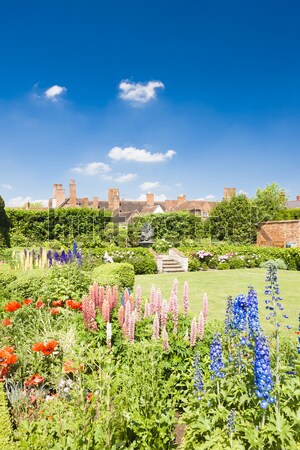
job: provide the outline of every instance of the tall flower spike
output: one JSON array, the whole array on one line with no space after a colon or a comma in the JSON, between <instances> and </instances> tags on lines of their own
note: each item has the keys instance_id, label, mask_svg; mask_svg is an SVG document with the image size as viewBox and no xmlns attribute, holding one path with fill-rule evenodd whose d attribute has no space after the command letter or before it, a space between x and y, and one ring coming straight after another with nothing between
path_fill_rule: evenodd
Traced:
<instances>
[{"instance_id":1,"label":"tall flower spike","mask_svg":"<svg viewBox=\"0 0 300 450\"><path fill-rule=\"evenodd\" d=\"M197 336L197 322L196 317L194 317L191 323L190 340L190 344L193 348L196 344Z\"/></svg>"},{"instance_id":2,"label":"tall flower spike","mask_svg":"<svg viewBox=\"0 0 300 450\"><path fill-rule=\"evenodd\" d=\"M210 358L211 362L210 365L211 375L211 379L214 381L215 377L224 378L225 374L221 371L224 367L224 365L222 359L222 348L221 339L219 334L215 334L214 338L210 347Z\"/></svg>"},{"instance_id":3,"label":"tall flower spike","mask_svg":"<svg viewBox=\"0 0 300 450\"><path fill-rule=\"evenodd\" d=\"M261 400L260 404L261 408L266 409L270 403L274 403L275 399L269 395L271 390L272 390L273 386L272 376L270 362L270 357L269 344L265 336L259 334L255 339L255 348L254 371L254 376L256 388L256 393L257 397Z\"/></svg>"},{"instance_id":4,"label":"tall flower spike","mask_svg":"<svg viewBox=\"0 0 300 450\"><path fill-rule=\"evenodd\" d=\"M159 328L160 330L159 317L157 312L156 312L154 317L153 324L153 330L152 339L155 340L159 338Z\"/></svg>"},{"instance_id":5,"label":"tall flower spike","mask_svg":"<svg viewBox=\"0 0 300 450\"><path fill-rule=\"evenodd\" d=\"M258 303L257 294L252 287L249 287L248 296L248 321L249 333L250 337L255 337L261 330L260 321L259 323L258 307Z\"/></svg>"},{"instance_id":6,"label":"tall flower spike","mask_svg":"<svg viewBox=\"0 0 300 450\"><path fill-rule=\"evenodd\" d=\"M144 318L147 318L149 316L148 311L149 313L148 308L149 305L147 300L145 301L144 312Z\"/></svg>"},{"instance_id":7,"label":"tall flower spike","mask_svg":"<svg viewBox=\"0 0 300 450\"><path fill-rule=\"evenodd\" d=\"M95 320L96 316L96 311L94 302L87 297L88 296L83 296L82 303L82 312L85 326L90 329L93 330L97 330L97 324Z\"/></svg>"},{"instance_id":8,"label":"tall flower spike","mask_svg":"<svg viewBox=\"0 0 300 450\"><path fill-rule=\"evenodd\" d=\"M117 308L118 306L118 300L119 296L118 291L118 287L116 284L113 288L113 308Z\"/></svg>"},{"instance_id":9,"label":"tall flower spike","mask_svg":"<svg viewBox=\"0 0 300 450\"><path fill-rule=\"evenodd\" d=\"M108 322L107 321L106 330L106 344L108 349L112 348L111 347L112 330L112 324Z\"/></svg>"},{"instance_id":10,"label":"tall flower spike","mask_svg":"<svg viewBox=\"0 0 300 450\"><path fill-rule=\"evenodd\" d=\"M125 318L124 322L126 325L126 326L128 330L130 316L131 314L131 305L129 300L127 300L125 307Z\"/></svg>"},{"instance_id":11,"label":"tall flower spike","mask_svg":"<svg viewBox=\"0 0 300 450\"><path fill-rule=\"evenodd\" d=\"M124 307L125 306L121 305L118 312L118 320L121 327L122 327L124 322L124 318L125 312Z\"/></svg>"},{"instance_id":12,"label":"tall flower spike","mask_svg":"<svg viewBox=\"0 0 300 450\"><path fill-rule=\"evenodd\" d=\"M205 324L206 323L208 314L208 297L206 293L205 292L203 296L202 309L204 320Z\"/></svg>"},{"instance_id":13,"label":"tall flower spike","mask_svg":"<svg viewBox=\"0 0 300 450\"><path fill-rule=\"evenodd\" d=\"M92 286L90 288L89 293L90 299L94 302L95 306L95 308L99 308L100 306L100 293L99 286L97 282L94 282Z\"/></svg>"},{"instance_id":14,"label":"tall flower spike","mask_svg":"<svg viewBox=\"0 0 300 450\"><path fill-rule=\"evenodd\" d=\"M136 302L137 321L140 321L142 316L142 290L140 284L136 289Z\"/></svg>"},{"instance_id":15,"label":"tall flower spike","mask_svg":"<svg viewBox=\"0 0 300 450\"><path fill-rule=\"evenodd\" d=\"M159 288L156 292L155 304L156 302L155 308L158 313L159 314L160 314L162 305L162 296L161 291Z\"/></svg>"},{"instance_id":16,"label":"tall flower spike","mask_svg":"<svg viewBox=\"0 0 300 450\"><path fill-rule=\"evenodd\" d=\"M193 361L194 375L194 387L198 400L202 399L200 393L204 392L204 386L203 375L200 364L200 355L198 351L196 351L194 355Z\"/></svg>"},{"instance_id":17,"label":"tall flower spike","mask_svg":"<svg viewBox=\"0 0 300 450\"><path fill-rule=\"evenodd\" d=\"M163 350L165 351L169 351L170 347L169 343L168 334L166 328L163 328L162 331Z\"/></svg>"},{"instance_id":18,"label":"tall flower spike","mask_svg":"<svg viewBox=\"0 0 300 450\"><path fill-rule=\"evenodd\" d=\"M105 298L105 290L104 286L100 286L99 289L99 306L101 309Z\"/></svg>"},{"instance_id":19,"label":"tall flower spike","mask_svg":"<svg viewBox=\"0 0 300 450\"><path fill-rule=\"evenodd\" d=\"M135 321L136 323L135 316L135 311L134 311L130 314L128 324L128 336L130 343L132 343L134 342L135 334Z\"/></svg>"},{"instance_id":20,"label":"tall flower spike","mask_svg":"<svg viewBox=\"0 0 300 450\"><path fill-rule=\"evenodd\" d=\"M248 299L244 296L246 295L241 294L236 297L233 304L233 312L234 324L234 328L239 331L242 332L247 330L248 320L247 322L248 303Z\"/></svg>"},{"instance_id":21,"label":"tall flower spike","mask_svg":"<svg viewBox=\"0 0 300 450\"><path fill-rule=\"evenodd\" d=\"M105 299L102 306L102 316L104 320L106 323L110 321L110 306L107 299Z\"/></svg>"},{"instance_id":22,"label":"tall flower spike","mask_svg":"<svg viewBox=\"0 0 300 450\"><path fill-rule=\"evenodd\" d=\"M177 295L174 294L176 293L172 293L172 298L173 298L172 302L173 308L172 314L173 326L174 324L173 333L176 334L177 334L178 326L178 302Z\"/></svg>"},{"instance_id":23,"label":"tall flower spike","mask_svg":"<svg viewBox=\"0 0 300 450\"><path fill-rule=\"evenodd\" d=\"M169 308L168 302L165 300L163 300L161 311L161 323L162 327L166 327L167 322L168 318L168 314Z\"/></svg>"},{"instance_id":24,"label":"tall flower spike","mask_svg":"<svg viewBox=\"0 0 300 450\"><path fill-rule=\"evenodd\" d=\"M150 297L150 303L151 313L152 315L155 311L156 301L156 292L154 284L153 284L151 288Z\"/></svg>"},{"instance_id":25,"label":"tall flower spike","mask_svg":"<svg viewBox=\"0 0 300 450\"><path fill-rule=\"evenodd\" d=\"M113 307L113 299L112 290L111 286L107 285L109 286L106 286L106 299L109 306L110 311L112 311Z\"/></svg>"},{"instance_id":26,"label":"tall flower spike","mask_svg":"<svg viewBox=\"0 0 300 450\"><path fill-rule=\"evenodd\" d=\"M199 315L198 324L198 330L199 339L202 340L203 340L204 336L204 332L205 324L204 317L202 311L201 311Z\"/></svg>"},{"instance_id":27,"label":"tall flower spike","mask_svg":"<svg viewBox=\"0 0 300 450\"><path fill-rule=\"evenodd\" d=\"M189 299L188 286L188 282L186 282L184 283L183 296L183 309L184 315L187 315L189 311Z\"/></svg>"}]
</instances>

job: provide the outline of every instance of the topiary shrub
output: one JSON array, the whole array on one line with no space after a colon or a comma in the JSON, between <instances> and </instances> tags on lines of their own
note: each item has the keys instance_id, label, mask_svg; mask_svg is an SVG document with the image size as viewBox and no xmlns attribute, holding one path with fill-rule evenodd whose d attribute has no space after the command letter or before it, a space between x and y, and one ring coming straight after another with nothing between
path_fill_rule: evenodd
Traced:
<instances>
[{"instance_id":1,"label":"topiary shrub","mask_svg":"<svg viewBox=\"0 0 300 450\"><path fill-rule=\"evenodd\" d=\"M89 287L91 283L91 279L90 275L79 267L77 263L73 263L60 266L54 266L47 270L48 276L42 291L42 297L52 300L58 299L67 300L65 299L81 300L82 296L88 293Z\"/></svg>"},{"instance_id":2,"label":"topiary shrub","mask_svg":"<svg viewBox=\"0 0 300 450\"><path fill-rule=\"evenodd\" d=\"M4 383L0 381L0 434L1 450L12 450L13 446L11 442L12 432L12 428L8 408L5 391L4 390Z\"/></svg>"},{"instance_id":3,"label":"topiary shrub","mask_svg":"<svg viewBox=\"0 0 300 450\"><path fill-rule=\"evenodd\" d=\"M28 298L36 299L42 295L44 286L47 281L48 275L48 270L40 269L33 269L26 271L18 272L18 277L7 286L7 290L9 294L9 296L15 300L22 300Z\"/></svg>"},{"instance_id":4,"label":"topiary shrub","mask_svg":"<svg viewBox=\"0 0 300 450\"><path fill-rule=\"evenodd\" d=\"M104 286L109 285L114 286L114 285L118 286L120 290L124 290L126 287L132 289L134 285L135 277L134 268L132 264L126 263L110 263L112 264L107 264L97 267L92 271L92 275L93 281L97 281L100 285Z\"/></svg>"}]
</instances>

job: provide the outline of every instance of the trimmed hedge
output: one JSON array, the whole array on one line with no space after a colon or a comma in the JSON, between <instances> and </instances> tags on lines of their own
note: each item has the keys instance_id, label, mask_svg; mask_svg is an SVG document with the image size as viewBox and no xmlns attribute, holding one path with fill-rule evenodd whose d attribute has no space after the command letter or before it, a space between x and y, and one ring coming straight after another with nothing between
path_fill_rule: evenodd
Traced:
<instances>
[{"instance_id":1,"label":"trimmed hedge","mask_svg":"<svg viewBox=\"0 0 300 450\"><path fill-rule=\"evenodd\" d=\"M10 298L16 300L21 300L29 298L36 300L43 294L43 290L48 279L49 271L42 269L34 269L26 271L16 271L17 278L11 282L7 286L7 292Z\"/></svg>"},{"instance_id":2,"label":"trimmed hedge","mask_svg":"<svg viewBox=\"0 0 300 450\"><path fill-rule=\"evenodd\" d=\"M97 281L100 285L104 286L109 285L113 286L116 285L122 292L125 288L129 288L132 290L134 285L135 277L134 269L132 265L127 263L110 263L95 268L92 273L93 280Z\"/></svg>"}]
</instances>

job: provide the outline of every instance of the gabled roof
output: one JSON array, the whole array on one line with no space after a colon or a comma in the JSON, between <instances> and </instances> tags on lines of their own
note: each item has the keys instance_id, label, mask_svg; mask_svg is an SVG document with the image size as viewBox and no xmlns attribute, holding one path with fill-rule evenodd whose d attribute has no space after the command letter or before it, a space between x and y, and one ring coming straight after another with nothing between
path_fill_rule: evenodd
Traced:
<instances>
[{"instance_id":1,"label":"gabled roof","mask_svg":"<svg viewBox=\"0 0 300 450\"><path fill-rule=\"evenodd\" d=\"M215 206L215 202L210 202L199 200L188 200L183 202L182 202L177 205L174 206L172 210L175 211L184 211L203 210L210 210Z\"/></svg>"},{"instance_id":2,"label":"gabled roof","mask_svg":"<svg viewBox=\"0 0 300 450\"><path fill-rule=\"evenodd\" d=\"M60 208L66 206L70 206L70 198L67 198L59 205L56 206ZM84 204L83 199L76 198L76 206L82 206L80 207L84 206Z\"/></svg>"},{"instance_id":3,"label":"gabled roof","mask_svg":"<svg viewBox=\"0 0 300 450\"><path fill-rule=\"evenodd\" d=\"M294 200L292 201L288 201L286 204L286 206L288 209L293 208L300 208L300 201L298 200Z\"/></svg>"},{"instance_id":4,"label":"gabled roof","mask_svg":"<svg viewBox=\"0 0 300 450\"><path fill-rule=\"evenodd\" d=\"M158 204L157 205L151 206L144 206L141 211L141 214L147 214L156 213L154 212L158 209L156 208L161 208L164 213L164 209L160 206L162 205Z\"/></svg>"}]
</instances>

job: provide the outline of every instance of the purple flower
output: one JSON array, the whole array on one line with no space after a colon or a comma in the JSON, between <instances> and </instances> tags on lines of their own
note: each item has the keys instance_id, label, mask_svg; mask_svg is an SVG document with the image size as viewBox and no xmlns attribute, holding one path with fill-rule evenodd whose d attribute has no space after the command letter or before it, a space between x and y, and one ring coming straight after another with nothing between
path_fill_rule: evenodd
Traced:
<instances>
[{"instance_id":1,"label":"purple flower","mask_svg":"<svg viewBox=\"0 0 300 450\"><path fill-rule=\"evenodd\" d=\"M270 397L270 391L272 390L273 386L272 376L270 362L270 357L269 344L265 336L261 334L255 337L255 344L254 375L254 379L256 387L256 394L259 399L263 399L261 400L260 405L264 410L268 405L269 403L273 403L273 397Z\"/></svg>"},{"instance_id":2,"label":"purple flower","mask_svg":"<svg viewBox=\"0 0 300 450\"><path fill-rule=\"evenodd\" d=\"M215 334L212 343L210 347L210 359L211 361L210 366L211 374L211 378L213 381L215 377L224 378L225 376L224 372L221 371L224 367L224 365L222 359L222 348L221 339L219 334Z\"/></svg>"}]
</instances>

